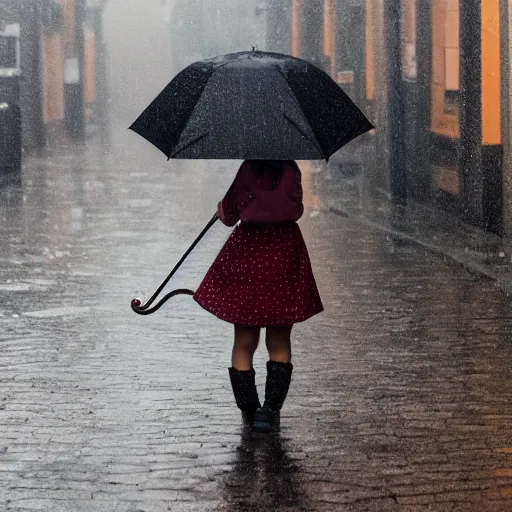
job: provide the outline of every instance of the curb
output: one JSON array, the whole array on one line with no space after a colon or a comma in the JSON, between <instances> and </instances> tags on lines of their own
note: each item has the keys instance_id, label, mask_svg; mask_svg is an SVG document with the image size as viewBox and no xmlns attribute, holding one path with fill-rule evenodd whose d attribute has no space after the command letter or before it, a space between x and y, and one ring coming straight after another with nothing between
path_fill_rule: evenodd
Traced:
<instances>
[{"instance_id":1,"label":"curb","mask_svg":"<svg viewBox=\"0 0 512 512\"><path fill-rule=\"evenodd\" d=\"M345 217L364 225L388 234L414 244L425 249L434 254L446 257L467 270L471 271L496 282L497 286L504 291L507 296L512 296L512 277L505 276L500 272L494 270L471 259L458 251L450 250L443 246L439 245L433 243L395 229L390 228L369 219L363 215L354 214L349 211L334 207L330 207L324 211Z\"/></svg>"}]
</instances>

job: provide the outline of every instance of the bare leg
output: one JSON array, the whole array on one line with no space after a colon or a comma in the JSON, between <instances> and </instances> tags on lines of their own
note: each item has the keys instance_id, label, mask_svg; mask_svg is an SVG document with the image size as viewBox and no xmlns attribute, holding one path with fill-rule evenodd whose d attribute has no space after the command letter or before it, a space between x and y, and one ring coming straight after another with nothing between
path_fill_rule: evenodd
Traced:
<instances>
[{"instance_id":1,"label":"bare leg","mask_svg":"<svg viewBox=\"0 0 512 512\"><path fill-rule=\"evenodd\" d=\"M267 327L266 332L266 344L269 355L269 359L274 362L289 363L291 360L292 355L291 350L291 333L293 325L285 327Z\"/></svg>"},{"instance_id":2,"label":"bare leg","mask_svg":"<svg viewBox=\"0 0 512 512\"><path fill-rule=\"evenodd\" d=\"M256 327L248 327L236 325L234 326L235 336L232 354L232 367L240 371L247 371L251 369L254 354L259 344L260 332L260 328Z\"/></svg>"}]
</instances>

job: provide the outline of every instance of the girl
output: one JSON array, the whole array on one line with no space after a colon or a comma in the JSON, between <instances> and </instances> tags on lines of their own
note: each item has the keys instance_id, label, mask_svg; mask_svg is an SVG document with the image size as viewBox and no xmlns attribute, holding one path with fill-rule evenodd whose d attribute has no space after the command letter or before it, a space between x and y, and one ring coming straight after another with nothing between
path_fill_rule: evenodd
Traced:
<instances>
[{"instance_id":1,"label":"girl","mask_svg":"<svg viewBox=\"0 0 512 512\"><path fill-rule=\"evenodd\" d=\"M227 240L195 294L194 299L205 309L224 321L234 324L234 345L232 353L232 366L229 373L235 399L245 421L251 422L253 431L268 432L279 422L279 414L288 392L292 373L290 336L294 324L305 320L323 311L323 307L312 271L308 253L300 230L296 222L303 214L301 174L295 161L245 161L240 168L234 181L223 200L218 205L218 216L225 225L231 227L241 221ZM261 328L266 328L266 344L269 355L264 403L261 407L255 384L255 372L252 365L254 354L259 342Z\"/></svg>"}]
</instances>

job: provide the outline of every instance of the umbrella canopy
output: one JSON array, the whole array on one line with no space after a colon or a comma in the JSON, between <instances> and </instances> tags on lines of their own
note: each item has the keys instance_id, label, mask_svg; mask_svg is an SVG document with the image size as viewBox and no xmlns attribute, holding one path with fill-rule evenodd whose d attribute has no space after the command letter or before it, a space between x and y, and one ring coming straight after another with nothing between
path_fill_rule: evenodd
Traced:
<instances>
[{"instance_id":1,"label":"umbrella canopy","mask_svg":"<svg viewBox=\"0 0 512 512\"><path fill-rule=\"evenodd\" d=\"M185 159L326 160L341 147L373 127L360 110L335 82L323 71L307 61L280 54L254 51L231 54L194 63L178 74L139 117L130 128L153 144L169 158Z\"/></svg>"}]
</instances>

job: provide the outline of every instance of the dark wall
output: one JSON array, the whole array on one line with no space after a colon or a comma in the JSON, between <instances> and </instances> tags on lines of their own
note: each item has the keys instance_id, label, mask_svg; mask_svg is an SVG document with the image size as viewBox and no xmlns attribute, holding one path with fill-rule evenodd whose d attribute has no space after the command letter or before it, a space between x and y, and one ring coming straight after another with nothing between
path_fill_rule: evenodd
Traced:
<instances>
[{"instance_id":1,"label":"dark wall","mask_svg":"<svg viewBox=\"0 0 512 512\"><path fill-rule=\"evenodd\" d=\"M38 147L45 144L45 132L43 114L42 89L41 48L40 43L41 39L42 21L40 15L40 6L36 0L21 0L21 36L20 40L21 52L21 83L20 87L21 95L20 99L22 114L24 147Z\"/></svg>"},{"instance_id":2,"label":"dark wall","mask_svg":"<svg viewBox=\"0 0 512 512\"><path fill-rule=\"evenodd\" d=\"M43 14L47 16L51 13L47 9L46 1L41 2L37 0L3 0L0 4L0 20L5 24L20 23L21 32L20 43L21 50L20 105L22 116L23 147L27 148L38 147L45 144L45 135L42 102L41 61L41 50L40 45Z\"/></svg>"}]
</instances>

